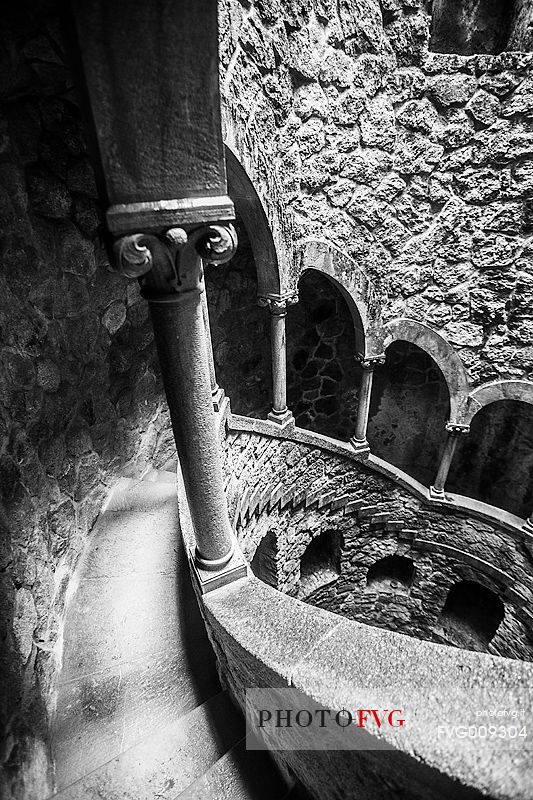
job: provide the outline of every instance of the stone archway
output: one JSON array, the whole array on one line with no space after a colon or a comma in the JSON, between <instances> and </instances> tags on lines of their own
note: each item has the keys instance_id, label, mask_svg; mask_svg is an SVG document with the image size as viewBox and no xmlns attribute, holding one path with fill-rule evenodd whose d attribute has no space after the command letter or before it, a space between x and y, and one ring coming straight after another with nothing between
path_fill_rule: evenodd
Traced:
<instances>
[{"instance_id":1,"label":"stone archway","mask_svg":"<svg viewBox=\"0 0 533 800\"><path fill-rule=\"evenodd\" d=\"M277 250L264 207L246 171L232 151L226 146L226 157L228 192L235 206L239 246L233 258L222 266L207 265L205 269L206 292L209 309L210 330L217 381L229 397L235 413L258 417L266 417L271 407L271 388L270 320L268 312L256 305L259 296L279 296L282 285Z\"/></svg>"},{"instance_id":2,"label":"stone archway","mask_svg":"<svg viewBox=\"0 0 533 800\"><path fill-rule=\"evenodd\" d=\"M383 343L385 349L392 341L399 340L410 342L427 353L435 363L444 377L448 387L450 402L450 423L463 423L468 401L469 387L469 380L467 372L459 356L445 338L425 324L406 318L400 318L389 321L383 328Z\"/></svg>"},{"instance_id":3,"label":"stone archway","mask_svg":"<svg viewBox=\"0 0 533 800\"><path fill-rule=\"evenodd\" d=\"M290 310L287 319L287 356L288 402L294 414L297 425L347 442L353 434L357 410L357 399L361 370L356 357L359 347L364 347L363 323L358 311L346 290L331 276L311 268L304 272L299 281L299 303Z\"/></svg>"},{"instance_id":4,"label":"stone archway","mask_svg":"<svg viewBox=\"0 0 533 800\"><path fill-rule=\"evenodd\" d=\"M409 341L392 339L385 350L385 364L375 368L373 391L371 400L367 436L372 453L398 467L426 486L431 485L439 463L440 453L446 438L445 426L450 414L450 398L447 380L438 365L424 349Z\"/></svg>"},{"instance_id":5,"label":"stone archway","mask_svg":"<svg viewBox=\"0 0 533 800\"><path fill-rule=\"evenodd\" d=\"M246 229L249 237L257 274L257 295L262 296L278 296L281 292L282 283L277 250L267 216L262 203L256 190L246 171L239 160L226 144L225 149L228 189L228 193L234 204L236 212Z\"/></svg>"},{"instance_id":6,"label":"stone archway","mask_svg":"<svg viewBox=\"0 0 533 800\"><path fill-rule=\"evenodd\" d=\"M322 273L332 279L343 295L351 310L357 337L356 344L358 354L363 357L381 354L381 330L382 326L381 317L382 298L379 290L353 259L326 240L310 239L303 242L300 254L298 272L299 278L308 268Z\"/></svg>"},{"instance_id":7,"label":"stone archway","mask_svg":"<svg viewBox=\"0 0 533 800\"><path fill-rule=\"evenodd\" d=\"M463 420L465 424L470 424L475 415L483 408L491 403L503 400L514 400L533 405L533 382L520 380L500 380L481 385L471 392L468 398L468 403Z\"/></svg>"},{"instance_id":8,"label":"stone archway","mask_svg":"<svg viewBox=\"0 0 533 800\"><path fill-rule=\"evenodd\" d=\"M520 399L496 399L493 388L481 387L475 394L479 400L489 400L486 404L478 407L477 413L471 418L470 433L459 440L447 482L447 490L474 498L503 509L522 518L528 518L533 508L533 405Z\"/></svg>"}]
</instances>

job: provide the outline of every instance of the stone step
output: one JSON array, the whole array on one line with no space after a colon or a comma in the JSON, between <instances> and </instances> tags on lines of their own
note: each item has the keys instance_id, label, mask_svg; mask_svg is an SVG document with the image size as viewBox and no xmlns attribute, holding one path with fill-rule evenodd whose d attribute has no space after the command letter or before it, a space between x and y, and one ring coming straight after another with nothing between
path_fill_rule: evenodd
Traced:
<instances>
[{"instance_id":1,"label":"stone step","mask_svg":"<svg viewBox=\"0 0 533 800\"><path fill-rule=\"evenodd\" d=\"M246 750L245 740L242 740L197 780L181 793L173 796L173 800L286 800L289 789L269 753L265 751Z\"/></svg>"},{"instance_id":2,"label":"stone step","mask_svg":"<svg viewBox=\"0 0 533 800\"><path fill-rule=\"evenodd\" d=\"M374 505L362 506L359 510L358 515L360 519L370 518L376 515L377 513L385 511L386 506L382 504L376 504Z\"/></svg>"},{"instance_id":3,"label":"stone step","mask_svg":"<svg viewBox=\"0 0 533 800\"><path fill-rule=\"evenodd\" d=\"M231 701L226 691L219 693L173 723L162 728L157 732L53 796L59 800L149 800L159 798L171 800L179 795L213 767L244 736L244 721L240 712Z\"/></svg>"},{"instance_id":4,"label":"stone step","mask_svg":"<svg viewBox=\"0 0 533 800\"><path fill-rule=\"evenodd\" d=\"M63 661L57 687L57 711L53 726L53 742L56 764L56 784L58 791L74 784L147 738L154 736L221 691L214 656L195 597L183 544L179 536L176 485L157 480L140 481L120 480L91 536L90 545L77 570L75 581L77 587L68 605L65 619Z\"/></svg>"}]
</instances>

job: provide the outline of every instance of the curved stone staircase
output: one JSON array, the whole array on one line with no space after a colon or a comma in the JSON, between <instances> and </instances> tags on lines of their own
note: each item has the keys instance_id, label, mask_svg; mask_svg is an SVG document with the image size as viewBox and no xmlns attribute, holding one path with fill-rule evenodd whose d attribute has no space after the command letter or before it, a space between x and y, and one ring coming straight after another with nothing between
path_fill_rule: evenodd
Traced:
<instances>
[{"instance_id":1,"label":"curved stone staircase","mask_svg":"<svg viewBox=\"0 0 533 800\"><path fill-rule=\"evenodd\" d=\"M57 707L53 735L56 770L56 795L63 800L132 800L214 798L272 800L300 796L284 778L267 752L245 750L245 720L219 682L214 655L198 608L179 531L175 471L154 471L142 481L120 480L100 517L72 583L65 621L63 660L57 687Z\"/></svg>"}]
</instances>

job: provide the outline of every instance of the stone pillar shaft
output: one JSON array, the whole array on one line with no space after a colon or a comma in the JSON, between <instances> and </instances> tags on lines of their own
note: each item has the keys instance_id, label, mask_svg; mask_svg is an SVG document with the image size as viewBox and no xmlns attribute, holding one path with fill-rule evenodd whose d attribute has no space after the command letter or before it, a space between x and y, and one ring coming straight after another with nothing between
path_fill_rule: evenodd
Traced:
<instances>
[{"instance_id":1,"label":"stone pillar shaft","mask_svg":"<svg viewBox=\"0 0 533 800\"><path fill-rule=\"evenodd\" d=\"M430 489L431 493L440 495L444 494L444 490L459 437L469 433L469 426L451 423L447 423L446 428L448 435L441 458L436 478L433 485Z\"/></svg>"},{"instance_id":2,"label":"stone pillar shaft","mask_svg":"<svg viewBox=\"0 0 533 800\"><path fill-rule=\"evenodd\" d=\"M156 343L175 440L196 537L198 555L200 559L210 561L227 560L233 545L233 537L224 493L220 449L212 400L211 387L208 377L208 353L200 292L191 292L182 296L180 304L150 303L150 308Z\"/></svg>"},{"instance_id":3,"label":"stone pillar shaft","mask_svg":"<svg viewBox=\"0 0 533 800\"><path fill-rule=\"evenodd\" d=\"M384 364L384 356L377 356L370 358L363 358L359 359L363 369L362 378L359 396L355 432L351 440L354 445L367 445L367 430L374 370L375 366Z\"/></svg>"},{"instance_id":4,"label":"stone pillar shaft","mask_svg":"<svg viewBox=\"0 0 533 800\"><path fill-rule=\"evenodd\" d=\"M222 401L224 397L224 390L218 385L213 352L207 296L205 290L201 293L202 303L202 308L205 332L211 390L212 400L213 406L215 411L220 411L222 405Z\"/></svg>"},{"instance_id":5,"label":"stone pillar shaft","mask_svg":"<svg viewBox=\"0 0 533 800\"><path fill-rule=\"evenodd\" d=\"M272 410L274 414L281 416L287 411L286 392L286 327L285 323L286 315L286 310L281 311L271 308L271 346L272 368Z\"/></svg>"},{"instance_id":6,"label":"stone pillar shaft","mask_svg":"<svg viewBox=\"0 0 533 800\"><path fill-rule=\"evenodd\" d=\"M234 547L234 539L224 491L220 445L212 399L208 349L204 316L204 289L202 254L215 262L221 263L231 257L236 245L235 233L231 227L205 225L188 232L183 229L171 229L160 235L139 234L122 237L114 246L119 270L127 276L139 278L143 296L148 299L172 426L196 539L196 562L203 569L218 570L230 560Z\"/></svg>"},{"instance_id":7,"label":"stone pillar shaft","mask_svg":"<svg viewBox=\"0 0 533 800\"><path fill-rule=\"evenodd\" d=\"M366 438L373 377L373 368L368 369L363 369L362 379L359 399L357 411L356 428L355 427L354 441L363 443L366 442Z\"/></svg>"},{"instance_id":8,"label":"stone pillar shaft","mask_svg":"<svg viewBox=\"0 0 533 800\"><path fill-rule=\"evenodd\" d=\"M259 305L269 307L270 314L271 338L272 391L272 409L268 416L268 420L284 425L293 420L292 414L287 407L287 380L286 357L286 320L287 306L298 301L294 295L285 297L260 297L258 301Z\"/></svg>"}]
</instances>

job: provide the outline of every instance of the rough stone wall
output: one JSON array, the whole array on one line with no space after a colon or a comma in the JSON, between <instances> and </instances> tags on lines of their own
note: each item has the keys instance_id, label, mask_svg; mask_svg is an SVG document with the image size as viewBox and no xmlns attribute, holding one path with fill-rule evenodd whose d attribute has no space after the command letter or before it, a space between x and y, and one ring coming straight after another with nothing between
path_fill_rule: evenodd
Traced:
<instances>
[{"instance_id":1,"label":"rough stone wall","mask_svg":"<svg viewBox=\"0 0 533 800\"><path fill-rule=\"evenodd\" d=\"M269 174L281 203L288 203L294 214L296 245L300 238L327 238L355 258L376 283L384 278L386 293L385 319L405 315L424 321L443 334L459 352L475 384L502 377L529 377L533 366L531 235L531 168L533 149L531 73L533 56L508 53L496 56L465 56L428 54L429 16L417 0L397 4L365 0L339 5L323 2L291 3L259 2L243 6L236 1L221 6L226 24L222 31L223 95L227 116L232 119L232 136L240 141L260 186ZM287 263L281 268L295 284L294 266Z\"/></svg>"},{"instance_id":2,"label":"rough stone wall","mask_svg":"<svg viewBox=\"0 0 533 800\"><path fill-rule=\"evenodd\" d=\"M49 4L13 4L4 12L1 55L1 95L0 216L3 266L0 278L0 321L2 345L0 357L0 483L1 493L0 610L0 673L3 784L0 794L38 800L47 795L47 726L49 691L54 672L66 588L75 563L87 539L105 493L119 474L137 475L154 460L166 460L171 453L168 419L164 405L146 305L135 286L112 274L98 237L101 212L71 74L66 64L59 22Z\"/></svg>"},{"instance_id":3,"label":"rough stone wall","mask_svg":"<svg viewBox=\"0 0 533 800\"><path fill-rule=\"evenodd\" d=\"M432 17L432 33L430 46L433 51L447 53L469 54L478 53L499 53L507 48L513 16L513 0L503 3L499 0L435 0L431 3Z\"/></svg>"},{"instance_id":4,"label":"rough stone wall","mask_svg":"<svg viewBox=\"0 0 533 800\"><path fill-rule=\"evenodd\" d=\"M305 238L328 240L353 257L383 294L383 321L403 316L424 322L447 339L463 360L473 386L497 379L530 378L533 370L533 274L531 240L533 229L533 91L533 55L516 53L464 56L429 52L430 14L423 0L359 0L339 4L315 0L302 3L221 1L222 91L229 138L236 143L274 221L273 206L294 216L294 250ZM287 257L281 263L282 283L295 287L298 279L297 261ZM396 464L404 447L403 439L394 442L394 430L383 434ZM424 448L411 448L411 468L426 455ZM424 428L426 409L422 403L417 428ZM527 38L519 36L514 44L529 49ZM527 19L520 5L517 16Z\"/></svg>"},{"instance_id":5,"label":"rough stone wall","mask_svg":"<svg viewBox=\"0 0 533 800\"><path fill-rule=\"evenodd\" d=\"M487 651L494 654L530 660L533 656L533 627L526 609L533 595L531 547L489 523L478 521L459 511L428 508L392 480L373 471L368 465L328 453L314 446L272 439L257 434L230 434L226 448L226 470L230 508L235 518L240 507L238 534L245 556L251 561L259 543L267 533L276 535L278 589L299 596L300 560L310 542L323 532L334 532L341 536L341 575L337 581L315 591L310 599L320 606L356 620L436 641L447 641L438 620L450 587L459 580L473 580L496 592L505 601L505 617ZM365 585L369 567L382 558L395 553L413 559L416 575L408 593L370 592ZM248 505L256 510L246 512Z\"/></svg>"}]
</instances>

